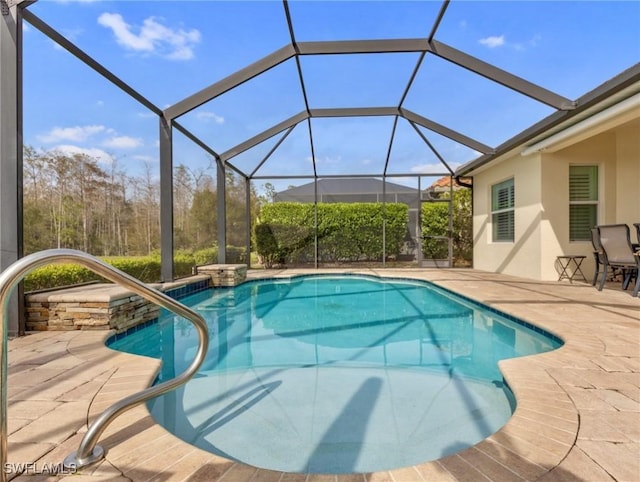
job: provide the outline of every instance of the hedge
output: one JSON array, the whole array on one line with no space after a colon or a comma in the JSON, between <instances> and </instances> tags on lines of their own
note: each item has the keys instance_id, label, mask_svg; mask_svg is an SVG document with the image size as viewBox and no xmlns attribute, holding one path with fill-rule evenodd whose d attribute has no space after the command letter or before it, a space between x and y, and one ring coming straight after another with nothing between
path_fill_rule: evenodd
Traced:
<instances>
[{"instance_id":1,"label":"hedge","mask_svg":"<svg viewBox=\"0 0 640 482\"><path fill-rule=\"evenodd\" d=\"M381 260L383 253L383 223L386 228L386 255L397 255L407 234L408 214L408 205L400 203L318 203L317 211L318 258L322 262L348 262ZM259 219L254 229L254 245L265 267L306 264L314 262L316 215L313 204L303 203L283 202L268 204L262 207Z\"/></svg>"},{"instance_id":2,"label":"hedge","mask_svg":"<svg viewBox=\"0 0 640 482\"><path fill-rule=\"evenodd\" d=\"M33 270L24 278L25 291L31 291L71 285L96 281L104 281L104 279L92 271L77 264L61 264L57 265L50 265ZM125 257L100 257L106 263L146 283L160 282L161 276L161 265L160 254L147 256ZM192 252L186 251L179 251L174 256L174 274L176 278L191 275L193 267L197 265L217 263L218 248L214 247ZM246 249L227 245L227 263L245 263L247 258Z\"/></svg>"}]
</instances>

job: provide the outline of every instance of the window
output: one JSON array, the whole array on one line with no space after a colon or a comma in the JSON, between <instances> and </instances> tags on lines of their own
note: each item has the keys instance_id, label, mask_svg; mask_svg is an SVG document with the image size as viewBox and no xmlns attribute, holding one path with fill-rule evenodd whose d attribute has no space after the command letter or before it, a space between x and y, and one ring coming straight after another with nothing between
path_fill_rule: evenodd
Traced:
<instances>
[{"instance_id":1,"label":"window","mask_svg":"<svg viewBox=\"0 0 640 482\"><path fill-rule=\"evenodd\" d=\"M515 216L514 207L515 202L514 183L513 178L492 186L492 229L494 242L514 242L514 220Z\"/></svg>"},{"instance_id":2,"label":"window","mask_svg":"<svg viewBox=\"0 0 640 482\"><path fill-rule=\"evenodd\" d=\"M569 194L570 204L569 209L569 221L570 241L591 241L591 229L597 225L598 197L598 166L570 166L569 179Z\"/></svg>"}]
</instances>

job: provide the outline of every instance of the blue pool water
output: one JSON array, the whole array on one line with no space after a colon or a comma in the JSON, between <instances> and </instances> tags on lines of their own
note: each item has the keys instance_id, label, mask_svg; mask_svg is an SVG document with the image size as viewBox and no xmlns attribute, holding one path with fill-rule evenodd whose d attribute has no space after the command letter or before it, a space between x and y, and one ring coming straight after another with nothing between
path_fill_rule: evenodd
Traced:
<instances>
[{"instance_id":1,"label":"blue pool water","mask_svg":"<svg viewBox=\"0 0 640 482\"><path fill-rule=\"evenodd\" d=\"M258 467L291 472L332 473L357 473L391 469L436 459L471 446L497 431L510 418L515 404L496 364L499 360L548 351L561 346L560 340L425 282L346 276L308 276L289 279L249 282L234 288L210 290L181 300L202 314L208 324L211 341L208 355L200 372L182 388L150 402L150 410L157 421L183 440L214 453ZM189 321L166 314L154 324L108 342L110 348L163 359L160 381L178 375L193 360L198 338Z\"/></svg>"}]
</instances>

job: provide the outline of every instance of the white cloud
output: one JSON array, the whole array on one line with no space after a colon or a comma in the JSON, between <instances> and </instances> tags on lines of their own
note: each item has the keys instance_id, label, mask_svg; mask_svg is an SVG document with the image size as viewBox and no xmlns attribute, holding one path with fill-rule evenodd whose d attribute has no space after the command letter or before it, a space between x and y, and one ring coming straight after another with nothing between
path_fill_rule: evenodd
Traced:
<instances>
[{"instance_id":1,"label":"white cloud","mask_svg":"<svg viewBox=\"0 0 640 482\"><path fill-rule=\"evenodd\" d=\"M490 36L479 40L479 43L486 46L490 48L494 48L505 45L505 39L504 35L499 35L501 36Z\"/></svg>"},{"instance_id":2,"label":"white cloud","mask_svg":"<svg viewBox=\"0 0 640 482\"><path fill-rule=\"evenodd\" d=\"M140 138L136 138L128 136L115 136L111 138L106 140L102 144L104 147L120 149L129 149L139 147L143 145L143 140Z\"/></svg>"},{"instance_id":3,"label":"white cloud","mask_svg":"<svg viewBox=\"0 0 640 482\"><path fill-rule=\"evenodd\" d=\"M316 160L316 165L332 165L339 164L342 160L341 156L335 157L337 158L332 158L328 156L326 156L322 158L316 157L315 162ZM312 157L308 156L307 161L311 163L313 161Z\"/></svg>"},{"instance_id":4,"label":"white cloud","mask_svg":"<svg viewBox=\"0 0 640 482\"><path fill-rule=\"evenodd\" d=\"M447 168L441 163L435 163L431 164L421 164L412 166L409 170L413 173L437 174L442 173L447 173ZM455 170L457 164L449 164L450 167Z\"/></svg>"},{"instance_id":5,"label":"white cloud","mask_svg":"<svg viewBox=\"0 0 640 482\"><path fill-rule=\"evenodd\" d=\"M171 60L188 60L194 57L193 48L201 39L201 33L196 29L187 30L179 29L173 29L162 24L155 17L150 17L144 20L142 26L134 27L127 23L120 14L112 13L102 13L97 20L99 24L112 30L116 38L117 43L126 49L142 53L159 55Z\"/></svg>"},{"instance_id":6,"label":"white cloud","mask_svg":"<svg viewBox=\"0 0 640 482\"><path fill-rule=\"evenodd\" d=\"M114 157L101 149L95 148L84 148L79 146L73 145L56 145L52 150L60 153L65 155L72 156L78 154L83 154L87 156L95 159L99 162L110 164L115 161Z\"/></svg>"},{"instance_id":7,"label":"white cloud","mask_svg":"<svg viewBox=\"0 0 640 482\"><path fill-rule=\"evenodd\" d=\"M528 45L532 47L536 47L541 40L542 40L542 36L540 34L536 34L528 41Z\"/></svg>"},{"instance_id":8,"label":"white cloud","mask_svg":"<svg viewBox=\"0 0 640 482\"><path fill-rule=\"evenodd\" d=\"M218 115L212 112L211 112L203 111L205 112L200 112L196 113L196 117L200 120L205 121L213 120L216 124L223 124L225 121L224 117Z\"/></svg>"},{"instance_id":9,"label":"white cloud","mask_svg":"<svg viewBox=\"0 0 640 482\"><path fill-rule=\"evenodd\" d=\"M81 142L96 134L104 131L105 127L101 125L87 125L89 126L59 127L54 127L52 130L45 134L37 136L39 141L47 143L52 143L64 141Z\"/></svg>"}]
</instances>

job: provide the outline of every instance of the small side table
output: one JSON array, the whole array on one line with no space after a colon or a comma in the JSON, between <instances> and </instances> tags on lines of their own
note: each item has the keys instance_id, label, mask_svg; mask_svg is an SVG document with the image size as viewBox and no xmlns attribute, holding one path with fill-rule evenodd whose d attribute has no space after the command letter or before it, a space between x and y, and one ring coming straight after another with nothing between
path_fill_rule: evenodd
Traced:
<instances>
[{"instance_id":1,"label":"small side table","mask_svg":"<svg viewBox=\"0 0 640 482\"><path fill-rule=\"evenodd\" d=\"M579 275L586 283L587 279L581 269L581 264L587 256L581 255L563 255L561 256L557 256L557 261L560 267L560 275L558 280L567 279L571 282ZM570 269L573 264L574 270Z\"/></svg>"}]
</instances>

